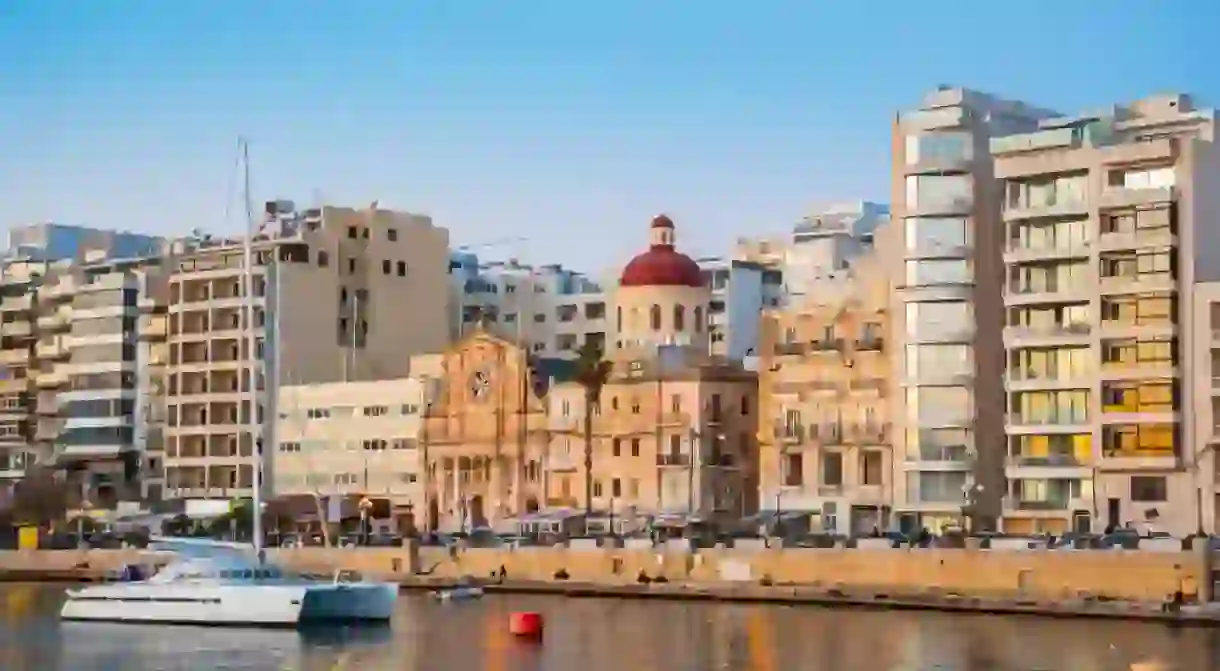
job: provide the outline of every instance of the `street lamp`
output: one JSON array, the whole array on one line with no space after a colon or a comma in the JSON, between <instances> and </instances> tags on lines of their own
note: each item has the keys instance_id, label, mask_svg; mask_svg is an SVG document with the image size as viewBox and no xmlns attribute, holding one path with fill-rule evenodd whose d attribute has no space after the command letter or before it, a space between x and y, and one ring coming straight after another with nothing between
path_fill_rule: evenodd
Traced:
<instances>
[{"instance_id":1,"label":"street lamp","mask_svg":"<svg viewBox=\"0 0 1220 671\"><path fill-rule=\"evenodd\" d=\"M368 545L368 539L369 512L373 506L372 501L366 496L361 499L358 505L360 513L361 529L361 545Z\"/></svg>"}]
</instances>

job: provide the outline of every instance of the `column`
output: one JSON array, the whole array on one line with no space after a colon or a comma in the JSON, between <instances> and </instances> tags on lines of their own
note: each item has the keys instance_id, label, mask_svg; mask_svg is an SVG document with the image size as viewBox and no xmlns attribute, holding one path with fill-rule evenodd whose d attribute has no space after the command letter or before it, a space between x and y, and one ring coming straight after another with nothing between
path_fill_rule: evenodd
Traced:
<instances>
[{"instance_id":1,"label":"column","mask_svg":"<svg viewBox=\"0 0 1220 671\"><path fill-rule=\"evenodd\" d=\"M460 480L460 459L455 457L452 461L453 466L452 485L452 497L451 514L459 527L462 522L462 496ZM465 529L458 529L460 531Z\"/></svg>"},{"instance_id":2,"label":"column","mask_svg":"<svg viewBox=\"0 0 1220 671\"><path fill-rule=\"evenodd\" d=\"M494 528L495 522L499 520L502 508L505 502L504 498L502 470L504 466L504 458L497 456L489 457L491 465L490 471L491 475L488 490L489 496L485 509L488 519L488 523Z\"/></svg>"}]
</instances>

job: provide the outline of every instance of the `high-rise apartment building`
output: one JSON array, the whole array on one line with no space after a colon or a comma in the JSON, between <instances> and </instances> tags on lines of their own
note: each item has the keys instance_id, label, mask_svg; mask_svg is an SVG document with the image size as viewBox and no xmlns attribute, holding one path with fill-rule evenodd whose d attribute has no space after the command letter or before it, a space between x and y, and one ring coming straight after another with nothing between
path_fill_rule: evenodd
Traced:
<instances>
[{"instance_id":1,"label":"high-rise apartment building","mask_svg":"<svg viewBox=\"0 0 1220 671\"><path fill-rule=\"evenodd\" d=\"M1187 95L1160 95L1086 115L1043 120L1036 131L991 140L990 149L1001 194L1004 261L1008 464L1003 513L1003 528L1016 532L1051 532L1122 526L1190 534L1214 519L1214 477L1200 466L1211 427L1197 428L1211 402L1212 310L1196 308L1196 285L1220 280L1220 154L1215 148L1216 113L1196 108Z\"/></svg>"},{"instance_id":2,"label":"high-rise apartment building","mask_svg":"<svg viewBox=\"0 0 1220 671\"><path fill-rule=\"evenodd\" d=\"M268 202L262 227L253 240L253 321L245 320L244 255L242 239L201 239L183 247L170 276L166 451L166 494L172 498L219 501L252 494L254 450L265 417L274 412L275 393L265 393L278 386L393 378L408 375L411 355L442 350L448 340L448 233L425 216L371 208L364 210L327 206L298 212L289 202ZM266 451L268 466L273 467L274 451ZM248 380L252 367L256 380L253 390ZM197 504L201 510L225 504ZM266 483L275 480L268 468Z\"/></svg>"},{"instance_id":3,"label":"high-rise apartment building","mask_svg":"<svg viewBox=\"0 0 1220 671\"><path fill-rule=\"evenodd\" d=\"M1005 390L997 383L1006 368L1001 330L1004 322L1001 199L988 144L992 137L1035 129L1038 122L1054 113L968 90L943 87L926 96L920 108L900 114L893 125L892 218L902 230L902 258L892 314L895 324L894 370L901 372L902 388L894 415L895 453L901 457L901 473L894 484L899 526L936 528L961 523L966 516L989 526L999 517L1003 488Z\"/></svg>"},{"instance_id":4,"label":"high-rise apartment building","mask_svg":"<svg viewBox=\"0 0 1220 671\"><path fill-rule=\"evenodd\" d=\"M43 249L29 242L8 251L0 291L2 383L3 413L0 417L0 451L6 480L14 480L36 465L68 471L69 481L92 505L108 507L120 499L136 500L150 496L142 476L161 469L150 451L156 449L155 413L139 411L155 403L156 391L140 381L155 374L155 366L145 364L142 377L138 373L139 310L154 306L149 287L157 284L160 257L114 258L116 234L90 229L44 225L21 230L49 231L63 229L75 234ZM156 251L164 245L159 239L123 233L132 243L128 247Z\"/></svg>"}]
</instances>

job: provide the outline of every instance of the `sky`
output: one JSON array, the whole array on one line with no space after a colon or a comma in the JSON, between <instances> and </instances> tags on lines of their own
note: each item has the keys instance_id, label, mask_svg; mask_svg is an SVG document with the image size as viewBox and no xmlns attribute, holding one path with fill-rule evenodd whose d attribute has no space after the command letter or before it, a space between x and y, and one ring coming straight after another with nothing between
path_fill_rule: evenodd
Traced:
<instances>
[{"instance_id":1,"label":"sky","mask_svg":"<svg viewBox=\"0 0 1220 671\"><path fill-rule=\"evenodd\" d=\"M676 221L679 247L694 256L726 253L735 237L780 234L820 204L863 199L888 202L891 120L939 84L963 85L1070 113L1168 90L1193 92L1204 104L1220 105L1220 68L1215 45L1220 5L1202 0L1028 0L1021 2L866 0L845 1L573 0L347 0L0 0L0 226L49 221L171 235L196 228L232 233L241 230L237 137L250 138L252 197L362 206L372 203L431 215L457 245L471 245L481 255L599 270L619 264L646 245L649 218L663 211Z\"/></svg>"}]
</instances>

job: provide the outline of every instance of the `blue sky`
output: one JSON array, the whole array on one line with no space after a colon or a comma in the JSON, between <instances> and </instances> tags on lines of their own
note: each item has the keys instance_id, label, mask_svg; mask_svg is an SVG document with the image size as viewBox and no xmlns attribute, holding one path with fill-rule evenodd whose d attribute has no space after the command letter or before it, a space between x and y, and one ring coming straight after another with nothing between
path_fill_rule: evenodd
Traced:
<instances>
[{"instance_id":1,"label":"blue sky","mask_svg":"<svg viewBox=\"0 0 1220 671\"><path fill-rule=\"evenodd\" d=\"M252 138L254 196L363 205L377 198L387 205L431 214L460 245L525 235L523 249L487 249L484 255L520 254L532 262L562 261L592 270L620 262L645 244L647 220L663 210L677 221L680 246L694 254L722 253L734 237L782 231L815 203L852 199L889 200L890 125L893 115L939 83L964 85L1070 112L1159 91L1189 90L1210 104L1220 104L1215 32L1220 5L1200 0L993 3L961 1L752 2L660 1L322 0L0 0L0 220L5 226L43 219L166 234L181 234L196 226L233 232L241 222L227 219L238 134Z\"/></svg>"}]
</instances>

